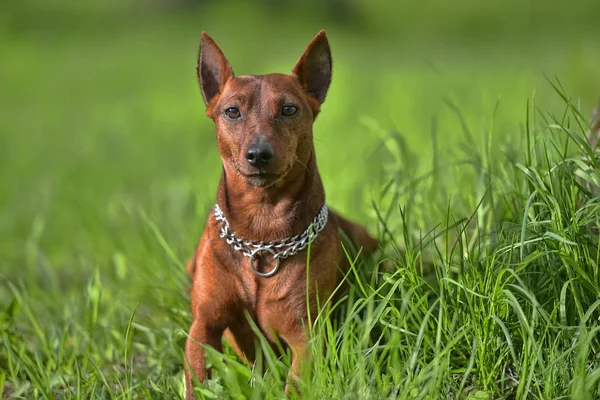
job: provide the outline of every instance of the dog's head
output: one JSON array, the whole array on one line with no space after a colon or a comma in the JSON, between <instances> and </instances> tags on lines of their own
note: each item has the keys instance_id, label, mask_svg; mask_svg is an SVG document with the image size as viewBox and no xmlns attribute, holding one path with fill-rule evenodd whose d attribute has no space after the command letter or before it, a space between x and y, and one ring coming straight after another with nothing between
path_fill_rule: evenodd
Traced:
<instances>
[{"instance_id":1,"label":"dog's head","mask_svg":"<svg viewBox=\"0 0 600 400\"><path fill-rule=\"evenodd\" d=\"M312 125L324 101L331 78L331 55L326 33L322 30L310 43L292 70L292 75L279 74L235 76L230 64L214 41L203 31L198 66L198 76L203 97L207 107L206 113L216 123L217 141L226 172L241 175L250 185L261 187L268 187L284 178L296 163L306 164L312 155L313 148Z\"/></svg>"}]
</instances>

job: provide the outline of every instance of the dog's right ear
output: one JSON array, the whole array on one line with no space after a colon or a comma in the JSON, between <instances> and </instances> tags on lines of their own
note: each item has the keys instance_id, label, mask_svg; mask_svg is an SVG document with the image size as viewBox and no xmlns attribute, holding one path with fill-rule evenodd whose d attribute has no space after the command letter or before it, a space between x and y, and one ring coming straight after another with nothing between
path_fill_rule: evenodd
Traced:
<instances>
[{"instance_id":1,"label":"dog's right ear","mask_svg":"<svg viewBox=\"0 0 600 400\"><path fill-rule=\"evenodd\" d=\"M227 81L235 75L230 64L220 49L213 40L206 32L202 32L200 49L197 69L198 77L204 101L207 106L216 95L220 94Z\"/></svg>"}]
</instances>

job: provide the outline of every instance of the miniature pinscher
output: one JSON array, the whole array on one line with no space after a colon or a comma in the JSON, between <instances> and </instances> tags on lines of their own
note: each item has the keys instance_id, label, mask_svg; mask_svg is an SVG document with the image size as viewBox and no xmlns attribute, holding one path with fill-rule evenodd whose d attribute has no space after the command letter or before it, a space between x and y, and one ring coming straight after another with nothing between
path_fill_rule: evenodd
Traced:
<instances>
[{"instance_id":1,"label":"miniature pinscher","mask_svg":"<svg viewBox=\"0 0 600 400\"><path fill-rule=\"evenodd\" d=\"M325 99L331 79L332 67L330 48L325 32L321 31L310 43L293 68L291 75L277 74L235 76L230 64L214 41L203 31L197 71L207 115L215 122L217 142L223 168L214 208L209 214L207 223L194 257L188 263L187 270L192 278L191 307L194 318L185 347L186 399L194 399L193 378L204 381L207 376L204 345L220 351L223 334L242 359L254 362L256 337L247 318L252 319L270 344L283 343L292 353L291 375L297 374L307 351L307 326L317 314L317 297L322 305L339 285L349 266L341 244L341 232L366 254L375 250L379 244L364 228L345 219L327 207L324 188L319 174L313 140L313 124ZM307 269L307 252L310 247L310 265Z\"/></svg>"}]
</instances>

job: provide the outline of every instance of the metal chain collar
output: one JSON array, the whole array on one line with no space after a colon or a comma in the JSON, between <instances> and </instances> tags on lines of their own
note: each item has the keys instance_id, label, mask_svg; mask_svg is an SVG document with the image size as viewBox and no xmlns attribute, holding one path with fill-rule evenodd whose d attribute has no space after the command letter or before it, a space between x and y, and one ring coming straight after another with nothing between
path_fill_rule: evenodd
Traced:
<instances>
[{"instance_id":1,"label":"metal chain collar","mask_svg":"<svg viewBox=\"0 0 600 400\"><path fill-rule=\"evenodd\" d=\"M265 242L263 241L259 242L238 238L230 229L229 223L218 204L216 204L214 208L215 219L221 224L220 237L225 239L228 244L233 246L234 250L239 251L245 256L249 258L252 271L259 276L264 277L272 277L277 271L281 261L302 251L311 243L315 240L318 235L326 226L328 219L328 207L324 204L311 223L308 227L302 234L281 240ZM267 252L272 255L276 263L275 267L271 271L264 273L257 271L254 264L257 255L262 252Z\"/></svg>"}]
</instances>

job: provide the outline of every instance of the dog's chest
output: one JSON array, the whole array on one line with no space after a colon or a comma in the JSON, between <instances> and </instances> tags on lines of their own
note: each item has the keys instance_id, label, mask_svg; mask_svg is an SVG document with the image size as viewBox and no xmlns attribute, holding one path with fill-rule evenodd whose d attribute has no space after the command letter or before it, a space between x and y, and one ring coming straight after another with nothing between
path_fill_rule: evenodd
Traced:
<instances>
[{"instance_id":1,"label":"dog's chest","mask_svg":"<svg viewBox=\"0 0 600 400\"><path fill-rule=\"evenodd\" d=\"M240 289L240 297L245 306L255 310L263 307L281 303L289 299L291 294L297 292L300 286L304 287L303 282L298 282L296 270L300 269L304 271L305 265L297 262L285 260L281 264L276 274L271 277L261 277L252 272L248 261L244 266L244 272L238 275L238 286ZM269 263L260 270L268 272L275 266Z\"/></svg>"},{"instance_id":2,"label":"dog's chest","mask_svg":"<svg viewBox=\"0 0 600 400\"><path fill-rule=\"evenodd\" d=\"M238 276L238 282L240 301L238 307L239 311L248 311L260 328L266 331L276 329L280 321L291 319L301 319L306 313L306 277L302 278L300 271L305 271L306 264L295 260L285 260L277 274L269 278L260 277L251 272L248 265L248 270Z\"/></svg>"}]
</instances>

